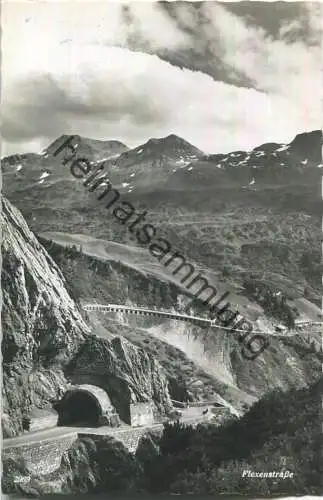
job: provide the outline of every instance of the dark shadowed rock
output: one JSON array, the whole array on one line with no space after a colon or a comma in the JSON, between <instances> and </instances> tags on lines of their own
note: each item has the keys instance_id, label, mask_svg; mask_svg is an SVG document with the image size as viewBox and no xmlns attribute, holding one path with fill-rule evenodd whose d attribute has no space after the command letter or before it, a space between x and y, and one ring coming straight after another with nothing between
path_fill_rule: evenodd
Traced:
<instances>
[{"instance_id":1,"label":"dark shadowed rock","mask_svg":"<svg viewBox=\"0 0 323 500\"><path fill-rule=\"evenodd\" d=\"M148 402L152 400L155 404L158 411L164 414L171 410L172 406L168 390L168 383L160 364L144 350L135 346L124 338L116 337L111 340L92 338L87 339L70 365L69 369L70 379L85 384L92 384L102 388L107 392L113 404L116 408L121 418L130 424L130 404L136 402Z\"/></svg>"},{"instance_id":2,"label":"dark shadowed rock","mask_svg":"<svg viewBox=\"0 0 323 500\"><path fill-rule=\"evenodd\" d=\"M290 144L292 151L303 159L308 159L312 162L321 163L322 159L322 130L316 130L306 133L298 134Z\"/></svg>"}]
</instances>

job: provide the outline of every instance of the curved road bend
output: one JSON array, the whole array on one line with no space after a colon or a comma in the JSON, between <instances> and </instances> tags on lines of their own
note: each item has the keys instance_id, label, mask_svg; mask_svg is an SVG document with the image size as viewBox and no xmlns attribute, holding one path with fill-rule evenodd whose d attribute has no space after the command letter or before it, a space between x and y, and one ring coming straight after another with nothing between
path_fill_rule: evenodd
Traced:
<instances>
[{"instance_id":1,"label":"curved road bend","mask_svg":"<svg viewBox=\"0 0 323 500\"><path fill-rule=\"evenodd\" d=\"M125 424L120 427L113 428L108 426L104 426L95 428L91 427L56 427L28 433L17 437L9 438L3 440L3 449L11 447L19 447L36 443L47 442L54 441L59 438L68 437L84 433L88 434L107 435L116 436L121 433L131 430L135 431L139 429L148 429L146 430L162 428L163 423L156 423L150 425L139 427L133 427ZM181 408L182 416L179 420L184 423L193 424L204 421L207 421L210 412L203 416L203 410L212 406L212 403L209 404L202 407L194 407L182 409Z\"/></svg>"}]
</instances>

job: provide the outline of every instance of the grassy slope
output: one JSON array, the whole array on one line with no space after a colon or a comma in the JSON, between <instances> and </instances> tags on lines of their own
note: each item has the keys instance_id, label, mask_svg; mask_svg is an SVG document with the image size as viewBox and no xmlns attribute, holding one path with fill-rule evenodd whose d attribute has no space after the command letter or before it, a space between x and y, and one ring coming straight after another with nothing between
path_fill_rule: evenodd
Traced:
<instances>
[{"instance_id":1,"label":"grassy slope","mask_svg":"<svg viewBox=\"0 0 323 500\"><path fill-rule=\"evenodd\" d=\"M180 377L182 372L190 385L195 376L204 383L195 391L195 395L208 393L210 388L238 406L244 401L249 402L275 386L287 388L296 384L301 386L315 380L320 372L320 355L312 348L310 335L299 335L290 339L286 338L272 337L270 347L261 357L252 362L246 362L241 356L239 343L230 333L216 330L202 329L192 325L175 322L134 318L127 316L113 320L108 316L91 314L89 317L96 332L101 335L107 335L109 331L116 335L123 335L133 342L140 344L157 357L167 371L169 378ZM184 310L187 299L176 286L164 280L160 280L157 275L148 275L113 259L104 261L66 249L56 244L50 245L47 241L45 245L62 270L67 280L73 296L78 300L133 304L171 310Z\"/></svg>"}]
</instances>

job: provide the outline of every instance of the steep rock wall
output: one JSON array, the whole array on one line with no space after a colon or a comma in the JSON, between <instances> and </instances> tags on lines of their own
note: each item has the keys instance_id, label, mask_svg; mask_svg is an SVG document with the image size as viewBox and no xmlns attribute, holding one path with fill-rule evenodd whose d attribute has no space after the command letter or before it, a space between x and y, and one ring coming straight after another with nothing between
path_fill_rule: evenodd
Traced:
<instances>
[{"instance_id":1,"label":"steep rock wall","mask_svg":"<svg viewBox=\"0 0 323 500\"><path fill-rule=\"evenodd\" d=\"M76 305L67 292L65 280L60 270L31 232L18 210L3 198L1 223L2 229L2 292L3 298L2 321L3 337L2 344L3 366L3 410L4 414L3 425L5 436L11 436L23 431L23 419L28 417L34 407L42 407L55 400L65 389L66 383L62 369L71 358L82 342L88 329Z\"/></svg>"},{"instance_id":2,"label":"steep rock wall","mask_svg":"<svg viewBox=\"0 0 323 500\"><path fill-rule=\"evenodd\" d=\"M80 310L68 292L66 282L59 268L31 232L19 211L3 198L1 219L2 233L2 290L3 298L2 321L3 335L2 344L3 366L3 410L2 421L4 437L11 437L22 433L35 409L50 408L64 395L70 383L92 383L107 391L113 403L123 418L128 415L131 402L153 400L159 411L165 413L171 406L166 379L162 369L153 357L127 341L116 338L110 342L95 337L95 328L91 332L81 315ZM93 380L94 374L101 374L101 380Z\"/></svg>"},{"instance_id":3,"label":"steep rock wall","mask_svg":"<svg viewBox=\"0 0 323 500\"><path fill-rule=\"evenodd\" d=\"M172 409L172 404L169 396L167 379L159 363L143 349L135 346L124 338L116 337L111 340L90 337L81 347L78 353L68 367L69 379L73 382L78 382L84 384L92 384L102 388L106 391L121 417L125 422L130 423L130 403L153 401L157 410L162 413L166 413Z\"/></svg>"}]
</instances>

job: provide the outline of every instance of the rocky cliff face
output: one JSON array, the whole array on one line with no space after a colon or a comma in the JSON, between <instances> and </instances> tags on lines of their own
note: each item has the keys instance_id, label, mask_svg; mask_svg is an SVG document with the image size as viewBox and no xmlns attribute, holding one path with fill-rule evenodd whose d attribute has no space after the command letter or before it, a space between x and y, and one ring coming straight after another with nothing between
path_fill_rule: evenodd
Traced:
<instances>
[{"instance_id":1,"label":"rocky cliff face","mask_svg":"<svg viewBox=\"0 0 323 500\"><path fill-rule=\"evenodd\" d=\"M82 346L70 366L70 374L71 380L81 383L89 383L105 389L122 419L130 424L130 416L129 411L130 403L148 401L153 401L158 412L164 413L172 409L168 388L167 380L155 358L148 354L145 350L135 346L124 338L116 337L110 340L93 337L88 339Z\"/></svg>"},{"instance_id":2,"label":"rocky cliff face","mask_svg":"<svg viewBox=\"0 0 323 500\"><path fill-rule=\"evenodd\" d=\"M17 435L23 431L24 423L34 409L52 406L65 392L69 382L79 383L78 374L84 376L84 371L77 369L85 358L88 373L95 372L94 367L99 359L105 370L104 374L107 380L111 377L117 381L122 381L113 395L114 402L117 408L122 408L126 393L132 399L144 401L153 396L161 411L165 411L170 402L165 378L157 363L143 352L128 342L120 342L116 339L112 342L97 340L84 321L76 304L68 293L65 280L60 270L29 229L20 212L5 199L2 199L2 292L3 298L2 321L3 337L2 344L3 366L3 429L5 437ZM103 388L112 390L112 384L106 384Z\"/></svg>"},{"instance_id":3,"label":"rocky cliff face","mask_svg":"<svg viewBox=\"0 0 323 500\"><path fill-rule=\"evenodd\" d=\"M22 431L23 421L29 414L33 407L42 407L55 399L64 391L66 383L61 369L71 358L84 338L87 328L74 302L66 291L64 278L59 269L31 232L21 215L7 200L2 199L2 256L3 260L2 277L2 287L3 301L2 318L3 336L2 347L4 376L3 381L3 397L4 419L3 426L5 435L13 435Z\"/></svg>"},{"instance_id":4,"label":"rocky cliff face","mask_svg":"<svg viewBox=\"0 0 323 500\"><path fill-rule=\"evenodd\" d=\"M3 457L3 466L2 489L3 493L12 494L18 494L18 498L33 498L48 495L69 495L87 494L84 498L88 499L90 494L96 494L104 492L105 496L109 492L142 492L143 481L141 462L120 442L109 436L100 436L98 440L87 437L78 438L63 455L59 468L52 472L41 474L30 474L22 459ZM150 449L154 446L153 442L150 446L140 447L149 450L151 458L155 456Z\"/></svg>"}]
</instances>

